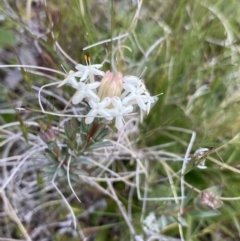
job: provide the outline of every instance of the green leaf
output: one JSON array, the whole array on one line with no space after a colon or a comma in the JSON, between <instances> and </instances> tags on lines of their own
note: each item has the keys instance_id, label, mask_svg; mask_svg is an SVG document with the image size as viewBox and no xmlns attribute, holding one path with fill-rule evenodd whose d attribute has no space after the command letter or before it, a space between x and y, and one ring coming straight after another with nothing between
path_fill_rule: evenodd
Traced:
<instances>
[{"instance_id":1,"label":"green leaf","mask_svg":"<svg viewBox=\"0 0 240 241\"><path fill-rule=\"evenodd\" d=\"M59 162L58 159L54 154L55 153L53 153L48 149L46 149L45 152L45 154L48 160L52 163L57 164Z\"/></svg>"},{"instance_id":2,"label":"green leaf","mask_svg":"<svg viewBox=\"0 0 240 241\"><path fill-rule=\"evenodd\" d=\"M14 32L10 30L0 29L0 48L13 47L15 46L17 42L15 36Z\"/></svg>"},{"instance_id":3,"label":"green leaf","mask_svg":"<svg viewBox=\"0 0 240 241\"><path fill-rule=\"evenodd\" d=\"M76 136L78 127L78 123L76 119L77 118L73 118L69 120L64 123L64 128L66 135L68 138L68 139L72 141L76 139Z\"/></svg>"},{"instance_id":4,"label":"green leaf","mask_svg":"<svg viewBox=\"0 0 240 241\"><path fill-rule=\"evenodd\" d=\"M73 174L78 176L79 175L89 176L89 174L84 170L75 170L74 169Z\"/></svg>"},{"instance_id":5,"label":"green leaf","mask_svg":"<svg viewBox=\"0 0 240 241\"><path fill-rule=\"evenodd\" d=\"M66 172L63 168L59 168L58 171L58 173L57 173L59 177L63 177L66 173Z\"/></svg>"},{"instance_id":6,"label":"green leaf","mask_svg":"<svg viewBox=\"0 0 240 241\"><path fill-rule=\"evenodd\" d=\"M77 152L78 152L85 149L85 148L87 144L87 142L86 141L82 141L78 146L76 141L75 147Z\"/></svg>"},{"instance_id":7,"label":"green leaf","mask_svg":"<svg viewBox=\"0 0 240 241\"><path fill-rule=\"evenodd\" d=\"M20 69L23 77L24 77L24 79L26 82L29 88L28 92L29 91L33 90L32 89L32 81L31 77L29 73L25 71L25 69L21 67Z\"/></svg>"},{"instance_id":8,"label":"green leaf","mask_svg":"<svg viewBox=\"0 0 240 241\"><path fill-rule=\"evenodd\" d=\"M75 176L75 172L74 174L70 174L70 178L72 181L79 182L79 178L76 174Z\"/></svg>"},{"instance_id":9,"label":"green leaf","mask_svg":"<svg viewBox=\"0 0 240 241\"><path fill-rule=\"evenodd\" d=\"M57 168L57 166L55 165L50 165L52 166L47 166L42 169L44 172L53 173L55 173Z\"/></svg>"},{"instance_id":10,"label":"green leaf","mask_svg":"<svg viewBox=\"0 0 240 241\"><path fill-rule=\"evenodd\" d=\"M189 216L190 215L194 217L199 217L204 218L218 216L222 213L217 210L202 211L198 211L196 210L194 211L189 212Z\"/></svg>"},{"instance_id":11,"label":"green leaf","mask_svg":"<svg viewBox=\"0 0 240 241\"><path fill-rule=\"evenodd\" d=\"M193 191L193 189L191 189L190 192L189 191L187 195L184 199L184 206L186 206L188 204L192 197Z\"/></svg>"},{"instance_id":12,"label":"green leaf","mask_svg":"<svg viewBox=\"0 0 240 241\"><path fill-rule=\"evenodd\" d=\"M186 227L188 227L188 224L185 218L184 217L180 217L180 219L178 219L178 220L181 225L181 226Z\"/></svg>"},{"instance_id":13,"label":"green leaf","mask_svg":"<svg viewBox=\"0 0 240 241\"><path fill-rule=\"evenodd\" d=\"M74 161L79 162L77 163L88 165L92 165L92 164L88 159L83 156L78 156L80 157L76 157Z\"/></svg>"},{"instance_id":14,"label":"green leaf","mask_svg":"<svg viewBox=\"0 0 240 241\"><path fill-rule=\"evenodd\" d=\"M87 148L87 151L92 151L99 148L105 147L112 146L112 143L110 141L106 141L104 142L98 142L93 144Z\"/></svg>"},{"instance_id":15,"label":"green leaf","mask_svg":"<svg viewBox=\"0 0 240 241\"><path fill-rule=\"evenodd\" d=\"M111 128L109 128L105 125L101 125L98 129L97 131L92 138L95 142L97 142L101 141L111 132L110 129Z\"/></svg>"},{"instance_id":16,"label":"green leaf","mask_svg":"<svg viewBox=\"0 0 240 241\"><path fill-rule=\"evenodd\" d=\"M168 224L168 220L166 216L165 215L161 215L159 219L157 220L158 224L158 225L161 229L165 228Z\"/></svg>"},{"instance_id":17,"label":"green leaf","mask_svg":"<svg viewBox=\"0 0 240 241\"><path fill-rule=\"evenodd\" d=\"M20 123L20 128L23 134L25 140L28 144L28 129L23 120L18 111L16 113L17 118Z\"/></svg>"}]
</instances>

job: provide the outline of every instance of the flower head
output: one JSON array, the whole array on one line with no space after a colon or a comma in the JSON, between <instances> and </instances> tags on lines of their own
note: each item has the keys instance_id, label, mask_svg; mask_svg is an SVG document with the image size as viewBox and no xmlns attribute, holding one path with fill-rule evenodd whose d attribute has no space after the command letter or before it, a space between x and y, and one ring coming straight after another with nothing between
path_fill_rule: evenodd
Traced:
<instances>
[{"instance_id":1,"label":"flower head","mask_svg":"<svg viewBox=\"0 0 240 241\"><path fill-rule=\"evenodd\" d=\"M72 99L72 103L75 105L79 103L84 99L86 100L91 108L85 120L86 125L92 123L95 117L102 117L108 120L115 118L115 125L118 130L122 129L125 123L124 116L129 115L133 110L134 106L138 105L141 110L141 115L144 110L148 114L152 105L158 98L150 95L146 88L143 80L135 76L123 76L121 72L114 73L109 71L105 72L98 69L103 66L100 64L91 65L90 58L85 55L86 65L79 64L75 66L78 71L70 71L68 75L59 85L69 84L70 85L77 90ZM96 81L93 75L102 77L101 81Z\"/></svg>"},{"instance_id":2,"label":"flower head","mask_svg":"<svg viewBox=\"0 0 240 241\"><path fill-rule=\"evenodd\" d=\"M219 197L219 195L218 197L215 193L208 191L203 191L201 195L201 199L200 200L201 204L209 207L213 209L217 209L221 207L223 204Z\"/></svg>"}]
</instances>

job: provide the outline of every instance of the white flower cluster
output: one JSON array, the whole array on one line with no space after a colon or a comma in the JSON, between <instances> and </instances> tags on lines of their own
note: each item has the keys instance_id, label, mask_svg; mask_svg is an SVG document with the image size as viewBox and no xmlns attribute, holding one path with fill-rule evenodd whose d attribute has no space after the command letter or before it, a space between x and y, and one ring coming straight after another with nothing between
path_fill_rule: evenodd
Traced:
<instances>
[{"instance_id":1,"label":"white flower cluster","mask_svg":"<svg viewBox=\"0 0 240 241\"><path fill-rule=\"evenodd\" d=\"M147 219L143 220L143 225L149 229L150 230L156 233L159 233L160 231L157 219L154 213L152 212L145 218Z\"/></svg>"},{"instance_id":2,"label":"white flower cluster","mask_svg":"<svg viewBox=\"0 0 240 241\"><path fill-rule=\"evenodd\" d=\"M72 103L75 105L79 103L84 99L86 100L91 108L85 120L86 124L92 123L95 117L103 117L108 120L113 120L115 117L115 125L118 130L122 129L124 125L124 120L123 116L127 115L133 112L133 106L138 105L142 111L149 113L151 106L158 98L150 95L145 86L142 80L135 76L124 76L119 72L115 73L115 74L109 71L105 72L98 69L102 67L100 63L92 66L88 58L89 65L84 66L80 64L76 65L77 71L70 71L66 78L57 86L59 87L67 83L77 90L72 99ZM101 81L95 81L94 75L102 77ZM75 79L79 77L79 80Z\"/></svg>"}]
</instances>

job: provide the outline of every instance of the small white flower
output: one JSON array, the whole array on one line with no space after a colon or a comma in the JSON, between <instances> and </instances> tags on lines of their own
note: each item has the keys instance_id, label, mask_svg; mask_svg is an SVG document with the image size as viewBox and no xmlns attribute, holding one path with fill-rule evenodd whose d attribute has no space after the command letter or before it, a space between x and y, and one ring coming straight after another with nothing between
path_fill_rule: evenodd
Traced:
<instances>
[{"instance_id":1,"label":"small white flower","mask_svg":"<svg viewBox=\"0 0 240 241\"><path fill-rule=\"evenodd\" d=\"M100 84L100 82L97 82L86 84L82 82L79 82L77 88L78 89L77 91L74 95L72 99L72 103L75 104L77 104L81 102L84 98L88 97L89 99L93 99L99 101L99 98L93 90L94 89L98 88Z\"/></svg>"},{"instance_id":2,"label":"small white flower","mask_svg":"<svg viewBox=\"0 0 240 241\"><path fill-rule=\"evenodd\" d=\"M205 164L205 160L206 162L205 158L197 167L200 169L207 169L207 166ZM206 147L206 149L207 149L207 148Z\"/></svg>"},{"instance_id":3,"label":"small white flower","mask_svg":"<svg viewBox=\"0 0 240 241\"><path fill-rule=\"evenodd\" d=\"M60 87L66 84L70 84L73 88L77 89L78 83L75 77L81 77L82 75L83 74L79 71L80 72L75 72L71 70L70 70L67 76L57 87Z\"/></svg>"},{"instance_id":4,"label":"small white flower","mask_svg":"<svg viewBox=\"0 0 240 241\"><path fill-rule=\"evenodd\" d=\"M107 120L111 120L112 118L112 116L107 107L111 104L112 101L111 98L106 97L100 102L93 99L92 98L89 102L90 107L92 108L87 115L86 120L85 118L85 123L87 124L91 124L93 122L94 118L98 115L105 117Z\"/></svg>"},{"instance_id":5,"label":"small white flower","mask_svg":"<svg viewBox=\"0 0 240 241\"><path fill-rule=\"evenodd\" d=\"M80 81L84 81L85 80L89 77L92 79L91 82L95 81L93 79L93 75L98 75L103 76L104 74L104 72L100 70L97 70L103 66L101 64L89 65L86 66L81 64L79 64L74 67L81 72L82 73L83 73L81 77Z\"/></svg>"},{"instance_id":6,"label":"small white flower","mask_svg":"<svg viewBox=\"0 0 240 241\"><path fill-rule=\"evenodd\" d=\"M148 115L151 107L151 103L152 104L156 102L158 98L154 96L152 96L148 93L150 92L145 92L145 95L142 95L142 98L145 104L146 104L146 109Z\"/></svg>"},{"instance_id":7,"label":"small white flower","mask_svg":"<svg viewBox=\"0 0 240 241\"><path fill-rule=\"evenodd\" d=\"M143 225L147 227L150 230L157 233L160 232L160 231L157 219L154 213L152 212L145 218L147 219L143 220Z\"/></svg>"},{"instance_id":8,"label":"small white flower","mask_svg":"<svg viewBox=\"0 0 240 241\"><path fill-rule=\"evenodd\" d=\"M133 110L133 106L131 105L124 106L122 102L119 97L113 97L112 99L112 103L114 107L115 108L108 110L111 112L112 116L116 118L115 123L116 128L119 130L121 130L123 128L124 124L124 120L123 116L132 112Z\"/></svg>"},{"instance_id":9,"label":"small white flower","mask_svg":"<svg viewBox=\"0 0 240 241\"><path fill-rule=\"evenodd\" d=\"M203 158L204 155L208 152L209 152L209 149L207 148L200 148L202 147L199 148L195 151L194 156L200 159Z\"/></svg>"},{"instance_id":10,"label":"small white flower","mask_svg":"<svg viewBox=\"0 0 240 241\"><path fill-rule=\"evenodd\" d=\"M125 97L123 98L122 103L125 105L133 101L135 101L142 110L146 111L147 109L147 107L144 101L145 101L146 97L142 94L145 94L146 91L145 86L143 83L139 82L136 87L132 84L130 84L124 83L123 86L126 91L130 93Z\"/></svg>"}]
</instances>

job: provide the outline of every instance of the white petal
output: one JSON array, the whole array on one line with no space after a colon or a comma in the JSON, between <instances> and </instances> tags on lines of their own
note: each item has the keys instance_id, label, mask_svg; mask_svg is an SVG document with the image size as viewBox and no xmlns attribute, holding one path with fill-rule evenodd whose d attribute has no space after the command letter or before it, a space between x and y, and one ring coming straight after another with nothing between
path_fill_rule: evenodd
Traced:
<instances>
[{"instance_id":1,"label":"white petal","mask_svg":"<svg viewBox=\"0 0 240 241\"><path fill-rule=\"evenodd\" d=\"M146 111L146 105L145 105L143 100L142 100L141 96L136 96L136 99L137 103L142 110Z\"/></svg>"},{"instance_id":2,"label":"white petal","mask_svg":"<svg viewBox=\"0 0 240 241\"><path fill-rule=\"evenodd\" d=\"M147 95L143 95L141 96L144 103L145 103L146 107L147 114L149 114L150 109L151 107L151 103L153 103L152 100L153 102L153 97L151 97L148 93Z\"/></svg>"},{"instance_id":3,"label":"white petal","mask_svg":"<svg viewBox=\"0 0 240 241\"><path fill-rule=\"evenodd\" d=\"M88 89L95 89L99 87L101 83L102 82L95 82L93 83L87 84Z\"/></svg>"},{"instance_id":4,"label":"white petal","mask_svg":"<svg viewBox=\"0 0 240 241\"><path fill-rule=\"evenodd\" d=\"M83 71L83 73L86 69L87 68L89 67L81 64L79 64L75 66L76 69L80 71Z\"/></svg>"},{"instance_id":5,"label":"white petal","mask_svg":"<svg viewBox=\"0 0 240 241\"><path fill-rule=\"evenodd\" d=\"M119 130L121 130L123 127L124 126L123 119L122 117L116 117L115 123L115 127Z\"/></svg>"},{"instance_id":6,"label":"white petal","mask_svg":"<svg viewBox=\"0 0 240 241\"><path fill-rule=\"evenodd\" d=\"M113 119L113 117L110 112L105 109L101 109L98 111L99 115L100 115L104 117L109 120Z\"/></svg>"},{"instance_id":7,"label":"white petal","mask_svg":"<svg viewBox=\"0 0 240 241\"><path fill-rule=\"evenodd\" d=\"M98 112L95 110L90 110L90 112L88 113L86 118L85 121L86 124L91 124L96 116L97 116Z\"/></svg>"},{"instance_id":8,"label":"white petal","mask_svg":"<svg viewBox=\"0 0 240 241\"><path fill-rule=\"evenodd\" d=\"M70 76L69 78L69 82L73 88L77 89L78 85L78 83L74 76Z\"/></svg>"},{"instance_id":9,"label":"white petal","mask_svg":"<svg viewBox=\"0 0 240 241\"><path fill-rule=\"evenodd\" d=\"M104 117L106 118L104 119L111 120L114 118L112 116L108 117Z\"/></svg>"},{"instance_id":10,"label":"white petal","mask_svg":"<svg viewBox=\"0 0 240 241\"><path fill-rule=\"evenodd\" d=\"M158 99L158 97L154 96L153 96L151 100L152 103L155 103Z\"/></svg>"},{"instance_id":11,"label":"white petal","mask_svg":"<svg viewBox=\"0 0 240 241\"><path fill-rule=\"evenodd\" d=\"M91 116L85 118L85 123L87 124L91 124L93 121L95 117L89 117Z\"/></svg>"},{"instance_id":12,"label":"white petal","mask_svg":"<svg viewBox=\"0 0 240 241\"><path fill-rule=\"evenodd\" d=\"M200 163L197 167L200 169L207 169L207 166L205 166L205 163Z\"/></svg>"},{"instance_id":13,"label":"white petal","mask_svg":"<svg viewBox=\"0 0 240 241\"><path fill-rule=\"evenodd\" d=\"M103 99L100 104L102 105L100 106L104 108L110 105L112 101L112 99L107 97Z\"/></svg>"},{"instance_id":14,"label":"white petal","mask_svg":"<svg viewBox=\"0 0 240 241\"><path fill-rule=\"evenodd\" d=\"M61 83L56 86L59 87L60 87L66 84L67 82L68 84L68 78L66 78L62 81L61 82Z\"/></svg>"},{"instance_id":15,"label":"white petal","mask_svg":"<svg viewBox=\"0 0 240 241\"><path fill-rule=\"evenodd\" d=\"M79 91L73 96L72 101L72 102L74 105L80 103L86 96L84 92L83 91Z\"/></svg>"},{"instance_id":16,"label":"white petal","mask_svg":"<svg viewBox=\"0 0 240 241\"><path fill-rule=\"evenodd\" d=\"M94 91L90 90L86 91L85 95L91 99L98 101L99 101L99 97L96 95Z\"/></svg>"},{"instance_id":17,"label":"white petal","mask_svg":"<svg viewBox=\"0 0 240 241\"><path fill-rule=\"evenodd\" d=\"M114 108L110 109L108 111L111 115L113 117L119 116L119 110Z\"/></svg>"},{"instance_id":18,"label":"white petal","mask_svg":"<svg viewBox=\"0 0 240 241\"><path fill-rule=\"evenodd\" d=\"M138 77L134 76L126 76L123 78L123 82L132 84L136 86L139 82L142 82Z\"/></svg>"},{"instance_id":19,"label":"white petal","mask_svg":"<svg viewBox=\"0 0 240 241\"><path fill-rule=\"evenodd\" d=\"M86 80L89 75L89 72L90 71L86 70L80 80L81 81L82 81Z\"/></svg>"},{"instance_id":20,"label":"white petal","mask_svg":"<svg viewBox=\"0 0 240 241\"><path fill-rule=\"evenodd\" d=\"M125 107L122 112L123 114L127 114L132 112L133 110L133 106L131 105L129 105Z\"/></svg>"},{"instance_id":21,"label":"white petal","mask_svg":"<svg viewBox=\"0 0 240 241\"><path fill-rule=\"evenodd\" d=\"M92 106L90 107L94 109L98 107L99 101L99 100L93 98L89 100L89 105Z\"/></svg>"},{"instance_id":22,"label":"white petal","mask_svg":"<svg viewBox=\"0 0 240 241\"><path fill-rule=\"evenodd\" d=\"M96 64L88 66L92 68L97 68L98 69L102 67L102 64Z\"/></svg>"},{"instance_id":23,"label":"white petal","mask_svg":"<svg viewBox=\"0 0 240 241\"><path fill-rule=\"evenodd\" d=\"M65 84L69 84L73 87L76 88L78 84L78 83L74 76L75 76L75 72L71 70L70 70L68 75L67 76L57 87L60 87L64 85Z\"/></svg>"},{"instance_id":24,"label":"white petal","mask_svg":"<svg viewBox=\"0 0 240 241\"><path fill-rule=\"evenodd\" d=\"M119 109L122 108L122 102L119 97L114 97L113 99L112 97L112 102L115 108Z\"/></svg>"},{"instance_id":25,"label":"white petal","mask_svg":"<svg viewBox=\"0 0 240 241\"><path fill-rule=\"evenodd\" d=\"M91 69L91 73L95 75L99 75L103 76L104 74L104 72L96 69Z\"/></svg>"},{"instance_id":26,"label":"white petal","mask_svg":"<svg viewBox=\"0 0 240 241\"><path fill-rule=\"evenodd\" d=\"M123 98L122 100L122 104L125 105L126 105L131 101L135 99L136 99L136 98L135 94L129 94L129 95Z\"/></svg>"},{"instance_id":27,"label":"white petal","mask_svg":"<svg viewBox=\"0 0 240 241\"><path fill-rule=\"evenodd\" d=\"M148 115L151 107L151 100L149 100L147 104L147 113Z\"/></svg>"},{"instance_id":28,"label":"white petal","mask_svg":"<svg viewBox=\"0 0 240 241\"><path fill-rule=\"evenodd\" d=\"M135 92L137 89L134 85L130 84L128 84L124 83L123 86L123 88L129 92Z\"/></svg>"},{"instance_id":29,"label":"white petal","mask_svg":"<svg viewBox=\"0 0 240 241\"><path fill-rule=\"evenodd\" d=\"M135 87L136 89L136 93L140 94L144 94L143 93L145 94L148 93L144 84L145 83L140 83Z\"/></svg>"},{"instance_id":30,"label":"white petal","mask_svg":"<svg viewBox=\"0 0 240 241\"><path fill-rule=\"evenodd\" d=\"M85 83L79 82L77 88L79 90L83 90L85 87L86 86Z\"/></svg>"},{"instance_id":31,"label":"white petal","mask_svg":"<svg viewBox=\"0 0 240 241\"><path fill-rule=\"evenodd\" d=\"M121 93L120 99L122 99L127 96L130 92L125 90L122 94Z\"/></svg>"},{"instance_id":32,"label":"white petal","mask_svg":"<svg viewBox=\"0 0 240 241\"><path fill-rule=\"evenodd\" d=\"M102 64L86 65L88 66L85 65L79 64L75 66L75 68L81 71L86 71L86 69L89 69L94 68L98 69L102 67Z\"/></svg>"},{"instance_id":33,"label":"white petal","mask_svg":"<svg viewBox=\"0 0 240 241\"><path fill-rule=\"evenodd\" d=\"M83 76L83 72L81 71L76 71L74 75L76 77L82 77Z\"/></svg>"}]
</instances>

